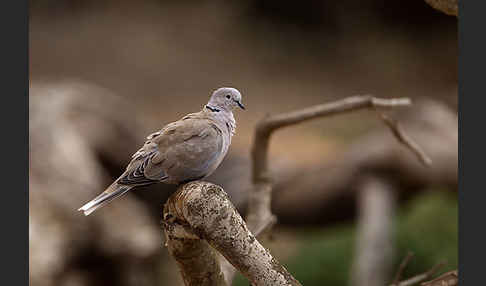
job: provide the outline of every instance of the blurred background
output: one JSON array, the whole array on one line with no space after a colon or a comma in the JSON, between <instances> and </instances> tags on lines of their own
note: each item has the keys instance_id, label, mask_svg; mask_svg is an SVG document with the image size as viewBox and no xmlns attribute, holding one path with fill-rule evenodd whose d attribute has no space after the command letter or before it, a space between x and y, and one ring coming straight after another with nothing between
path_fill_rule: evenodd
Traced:
<instances>
[{"instance_id":1,"label":"blurred background","mask_svg":"<svg viewBox=\"0 0 486 286\"><path fill-rule=\"evenodd\" d=\"M181 285L182 281L174 261L168 256L159 223L163 205L175 186L157 185L135 191L86 218L75 210L100 192L122 173L132 154L143 144L146 135L187 114L201 109L215 88L232 85L240 90L247 110L236 114L237 132L227 157L215 173L207 180L222 186L243 215L246 209L246 194L251 187L250 150L256 123L267 114L277 114L359 94L372 94L378 97L411 97L414 103L412 107L388 111L433 159L433 167L425 168L396 140L374 112L365 110L317 120L280 130L271 138L270 165L275 186L272 208L279 221L265 245L303 285L367 285L359 279L362 241L370 218L365 198L369 179L380 182L389 194L385 213L386 245L375 245L378 254L383 248L383 269L375 270L390 283L400 262L409 250L416 255L405 271L405 277L424 272L443 259L447 261L441 272L457 269L457 18L435 10L422 0L382 0L226 1L30 0L30 99L29 108L30 154L29 267L31 285ZM237 276L234 285L249 285L243 277Z\"/></svg>"}]
</instances>

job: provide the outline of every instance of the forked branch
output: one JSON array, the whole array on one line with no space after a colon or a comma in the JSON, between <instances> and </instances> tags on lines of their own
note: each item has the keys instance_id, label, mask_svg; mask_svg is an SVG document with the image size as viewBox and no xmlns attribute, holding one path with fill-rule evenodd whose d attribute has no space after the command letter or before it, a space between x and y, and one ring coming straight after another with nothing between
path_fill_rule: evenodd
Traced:
<instances>
[{"instance_id":1,"label":"forked branch","mask_svg":"<svg viewBox=\"0 0 486 286\"><path fill-rule=\"evenodd\" d=\"M260 121L257 126L252 149L252 180L254 184L254 188L249 192L247 223L250 229L258 229L265 225L270 221L275 221L275 218L271 211L270 207L272 188L271 179L269 175L268 162L268 158L269 140L274 131L284 127L301 123L311 119L349 112L361 109L372 108L376 110L383 108L388 108L404 106L408 106L412 103L409 98L384 99L378 98L368 95L355 96L329 103L314 106L291 112L267 117ZM418 157L423 164L428 165L431 161L412 139L401 129L397 123L389 118L382 115L382 118L391 130L395 137Z\"/></svg>"}]
</instances>

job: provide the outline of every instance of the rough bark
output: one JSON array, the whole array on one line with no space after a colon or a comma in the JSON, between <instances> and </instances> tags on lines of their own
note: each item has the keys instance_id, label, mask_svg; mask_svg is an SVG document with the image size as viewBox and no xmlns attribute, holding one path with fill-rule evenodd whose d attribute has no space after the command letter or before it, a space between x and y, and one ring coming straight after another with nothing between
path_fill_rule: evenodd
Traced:
<instances>
[{"instance_id":1,"label":"rough bark","mask_svg":"<svg viewBox=\"0 0 486 286\"><path fill-rule=\"evenodd\" d=\"M226 286L223 273L218 262L217 256L214 250L209 246L205 240L202 240L190 232L183 235L181 233L186 231L180 226L176 227L173 225L167 224L165 233L166 237L166 244L170 253L177 263L185 285L204 286ZM181 228L179 231L174 228Z\"/></svg>"},{"instance_id":2,"label":"rough bark","mask_svg":"<svg viewBox=\"0 0 486 286\"><path fill-rule=\"evenodd\" d=\"M186 285L201 285L199 284L190 284L197 280L204 271L212 271L208 274L211 280L205 281L206 285L224 285L224 279L216 257L208 248L203 240L220 253L254 285L301 285L259 242L249 230L246 224L235 208L222 188L211 183L200 181L196 181L182 185L169 199L165 205L163 215L163 223L169 251L177 261L183 275ZM210 254L208 258L202 258L209 264L206 270L198 268L202 263L200 253Z\"/></svg>"}]
</instances>

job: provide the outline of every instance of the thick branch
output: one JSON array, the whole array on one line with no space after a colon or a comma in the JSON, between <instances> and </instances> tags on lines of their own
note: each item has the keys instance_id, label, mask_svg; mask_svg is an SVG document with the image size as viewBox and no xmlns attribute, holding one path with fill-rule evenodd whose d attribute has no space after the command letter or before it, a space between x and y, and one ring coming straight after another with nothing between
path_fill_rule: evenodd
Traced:
<instances>
[{"instance_id":1,"label":"thick branch","mask_svg":"<svg viewBox=\"0 0 486 286\"><path fill-rule=\"evenodd\" d=\"M301 285L257 240L252 234L222 188L211 183L200 181L194 181L181 186L169 199L164 208L164 223L166 236L168 240L167 245L171 254L175 253L173 248L177 246L177 255L176 259L183 275L186 285L201 285L203 284L190 284L191 281L196 281L202 272L194 269L194 265L201 265L206 258L202 258L200 253L208 253L203 241L204 240L223 255L227 260L255 285ZM212 266L217 260L216 256L209 253L209 260L211 273L206 273L212 278L210 284L203 285L225 285L220 266ZM179 261L181 256L191 263L183 263ZM186 242L193 239L198 242Z\"/></svg>"},{"instance_id":2,"label":"thick branch","mask_svg":"<svg viewBox=\"0 0 486 286\"><path fill-rule=\"evenodd\" d=\"M185 285L189 285L194 286L198 285L205 286L226 286L223 273L221 269L215 252L205 241L198 238L192 238L191 235L174 234L179 231L174 230L174 227L167 223L165 233L167 246L170 254L174 257L179 267Z\"/></svg>"},{"instance_id":3,"label":"thick branch","mask_svg":"<svg viewBox=\"0 0 486 286\"><path fill-rule=\"evenodd\" d=\"M219 260L222 272L224 273L225 280L228 285L231 285L233 280L236 273L236 269L222 256L221 255ZM266 230L271 228L276 221L276 219L271 221L270 222L269 220L267 224L263 224L259 226L261 227L257 229L250 229L250 230L255 236L255 237L259 238L260 234L264 233L265 231Z\"/></svg>"}]
</instances>

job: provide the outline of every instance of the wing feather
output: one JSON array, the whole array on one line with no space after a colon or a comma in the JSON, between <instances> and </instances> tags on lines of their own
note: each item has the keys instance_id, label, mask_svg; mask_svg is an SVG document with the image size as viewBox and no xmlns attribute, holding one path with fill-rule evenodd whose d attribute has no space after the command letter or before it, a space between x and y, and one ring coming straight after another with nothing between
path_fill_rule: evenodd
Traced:
<instances>
[{"instance_id":1,"label":"wing feather","mask_svg":"<svg viewBox=\"0 0 486 286\"><path fill-rule=\"evenodd\" d=\"M143 147L138 150L132 157L132 159L123 175L118 180L119 184L134 185L142 185L154 183L168 179L171 169L182 170L187 171L187 178L200 177L199 173L204 174L205 170L218 159L222 149L223 144L222 139L222 131L213 123L206 119L197 118L193 113L180 120L169 124L159 131L149 135Z\"/></svg>"}]
</instances>

